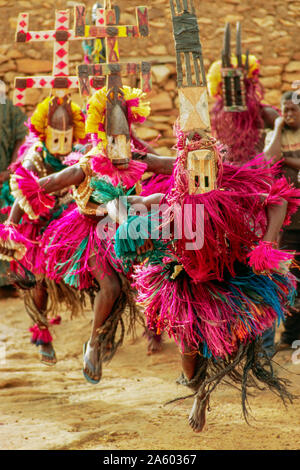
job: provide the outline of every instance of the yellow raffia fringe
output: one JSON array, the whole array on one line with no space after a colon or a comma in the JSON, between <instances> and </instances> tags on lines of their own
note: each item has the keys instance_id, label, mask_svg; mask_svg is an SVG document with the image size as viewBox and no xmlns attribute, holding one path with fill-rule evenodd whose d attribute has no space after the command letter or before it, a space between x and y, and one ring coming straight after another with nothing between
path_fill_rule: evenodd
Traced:
<instances>
[{"instance_id":1,"label":"yellow raffia fringe","mask_svg":"<svg viewBox=\"0 0 300 470\"><path fill-rule=\"evenodd\" d=\"M107 143L106 133L98 129L100 124L104 127L105 119L105 113L107 98L107 87L103 87L102 89L95 92L88 102L88 107L86 123L86 134L96 134L100 141L97 151L106 149ZM133 114L134 120L138 121L140 117L148 117L150 113L150 106L149 102L144 101L146 94L141 89L128 87L123 85L122 89L126 102L138 98L139 102L138 106L131 106L131 113ZM89 154L94 154L94 148Z\"/></svg>"},{"instance_id":2,"label":"yellow raffia fringe","mask_svg":"<svg viewBox=\"0 0 300 470\"><path fill-rule=\"evenodd\" d=\"M42 135L40 136L45 136L47 125L48 127L48 115L50 103L54 100L55 96L50 96L45 99L38 105L31 118L31 122L35 129ZM79 139L84 139L85 135L85 124L81 109L77 104L71 101L71 107L73 119L73 125L74 129L73 138L75 142Z\"/></svg>"},{"instance_id":3,"label":"yellow raffia fringe","mask_svg":"<svg viewBox=\"0 0 300 470\"><path fill-rule=\"evenodd\" d=\"M215 61L210 67L207 77L209 95L212 97L221 96L222 94L222 80L221 71L222 65L221 61ZM259 62L257 58L253 55L249 55L249 71L246 78L252 78L255 72L259 71ZM231 63L234 68L237 68L237 57L232 55L231 59ZM246 59L246 55L243 53L242 58L243 65L245 65Z\"/></svg>"}]
</instances>

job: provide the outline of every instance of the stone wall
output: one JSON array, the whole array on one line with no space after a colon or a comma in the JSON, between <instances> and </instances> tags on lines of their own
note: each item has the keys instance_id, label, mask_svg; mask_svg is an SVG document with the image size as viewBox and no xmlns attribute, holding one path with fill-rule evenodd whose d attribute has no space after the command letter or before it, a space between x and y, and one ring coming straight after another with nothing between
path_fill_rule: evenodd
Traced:
<instances>
[{"instance_id":1,"label":"stone wall","mask_svg":"<svg viewBox=\"0 0 300 470\"><path fill-rule=\"evenodd\" d=\"M243 29L243 45L261 60L261 81L265 88L265 102L278 106L282 91L290 89L294 81L300 78L300 48L298 38L300 27L300 0L270 0L264 3L259 0L194 0L198 16L206 70L220 55L225 20L231 22L234 30L235 21L241 21ZM167 151L174 141L172 127L177 115L176 73L174 55L174 46L169 5L169 0L119 0L115 2L121 7L121 24L135 23L134 7L139 4L148 5L150 14L151 37L143 39L120 39L121 58L146 58L153 63L153 91L150 96L152 107L152 116L139 132L141 137L152 140L161 135L159 142L161 149ZM6 82L11 97L14 77L37 73L51 73L52 45L48 43L15 44L14 39L17 15L22 11L30 12L30 29L35 30L52 29L54 24L54 9L73 8L76 3L85 3L89 11L95 0L79 2L62 0L0 0L0 78ZM82 62L82 50L79 42L75 41L70 46L71 73L75 73L75 66ZM38 90L31 90L28 95L28 105L25 110L30 113L35 105L45 94ZM78 94L73 98L81 101ZM135 81L131 79L130 84L135 85Z\"/></svg>"}]
</instances>

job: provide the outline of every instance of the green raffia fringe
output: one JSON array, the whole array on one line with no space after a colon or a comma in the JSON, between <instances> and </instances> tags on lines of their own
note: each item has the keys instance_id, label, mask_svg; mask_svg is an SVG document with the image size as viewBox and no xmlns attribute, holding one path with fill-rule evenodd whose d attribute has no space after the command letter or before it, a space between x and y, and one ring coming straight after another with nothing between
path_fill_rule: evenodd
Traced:
<instances>
[{"instance_id":1,"label":"green raffia fringe","mask_svg":"<svg viewBox=\"0 0 300 470\"><path fill-rule=\"evenodd\" d=\"M134 263L140 263L146 260L150 263L163 265L163 258L169 255L168 248L169 242L159 238L159 219L157 213L149 213L145 216L129 216L128 220L119 227L115 235L115 242L114 247L116 256L122 263L124 271L128 272ZM153 244L153 249L137 256L137 249L143 246L146 240L151 239ZM152 224L153 220L157 221L156 225Z\"/></svg>"},{"instance_id":2,"label":"green raffia fringe","mask_svg":"<svg viewBox=\"0 0 300 470\"><path fill-rule=\"evenodd\" d=\"M60 160L55 157L49 152L44 143L43 144L43 149L44 155L46 155L44 159L45 163L55 170L55 172L61 171L62 170L68 167L68 166L63 164ZM71 150L74 151L74 149Z\"/></svg>"},{"instance_id":3,"label":"green raffia fringe","mask_svg":"<svg viewBox=\"0 0 300 470\"><path fill-rule=\"evenodd\" d=\"M100 204L104 204L109 202L120 197L125 196L123 188L121 184L115 187L113 184L103 179L99 179L94 177L91 180L90 186L94 189L93 195L93 199Z\"/></svg>"},{"instance_id":4,"label":"green raffia fringe","mask_svg":"<svg viewBox=\"0 0 300 470\"><path fill-rule=\"evenodd\" d=\"M0 197L1 199L1 208L8 207L12 206L14 202L14 198L10 192L9 181L7 180L8 181L4 181L2 185Z\"/></svg>"},{"instance_id":5,"label":"green raffia fringe","mask_svg":"<svg viewBox=\"0 0 300 470\"><path fill-rule=\"evenodd\" d=\"M59 273L59 268L64 266L65 264L69 264L69 271L67 275L63 278L65 283L70 286L75 288L79 288L79 281L78 270L80 269L81 259L87 247L89 241L89 237L85 237L80 244L78 248L72 257L65 262L59 263L56 266Z\"/></svg>"}]
</instances>

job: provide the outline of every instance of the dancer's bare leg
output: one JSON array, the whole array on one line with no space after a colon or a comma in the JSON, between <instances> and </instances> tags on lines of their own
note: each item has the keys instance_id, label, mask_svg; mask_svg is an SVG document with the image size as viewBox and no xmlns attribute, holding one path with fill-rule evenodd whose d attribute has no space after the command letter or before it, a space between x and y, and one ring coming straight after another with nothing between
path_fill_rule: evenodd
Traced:
<instances>
[{"instance_id":1,"label":"dancer's bare leg","mask_svg":"<svg viewBox=\"0 0 300 470\"><path fill-rule=\"evenodd\" d=\"M189 423L192 428L195 432L201 432L205 426L206 420L206 411L208 404L208 399L202 402L205 396L205 392L201 395L196 395L189 417ZM182 355L182 366L185 376L190 382L194 377L196 373L197 354L193 354L188 352Z\"/></svg>"},{"instance_id":2,"label":"dancer's bare leg","mask_svg":"<svg viewBox=\"0 0 300 470\"><path fill-rule=\"evenodd\" d=\"M33 300L35 305L39 312L45 312L47 308L48 295L47 290L45 285L42 281L37 283L33 290ZM57 361L52 343L47 343L49 344L39 346L43 364L44 363L51 364L56 364Z\"/></svg>"},{"instance_id":3,"label":"dancer's bare leg","mask_svg":"<svg viewBox=\"0 0 300 470\"><path fill-rule=\"evenodd\" d=\"M192 380L195 374L196 362L197 360L196 353L194 354L187 352L181 356L182 361L182 365L183 371L188 381Z\"/></svg>"},{"instance_id":4,"label":"dancer's bare leg","mask_svg":"<svg viewBox=\"0 0 300 470\"><path fill-rule=\"evenodd\" d=\"M100 267L95 264L95 257L92 257L88 265L93 269L91 273L97 281L100 287L100 291L96 295L94 305L94 316L91 335L87 345L84 357L84 371L91 380L98 381L101 379L102 370L101 366L100 349L98 341L98 329L104 324L121 292L121 288L118 275L112 268L103 277L103 272Z\"/></svg>"}]
</instances>

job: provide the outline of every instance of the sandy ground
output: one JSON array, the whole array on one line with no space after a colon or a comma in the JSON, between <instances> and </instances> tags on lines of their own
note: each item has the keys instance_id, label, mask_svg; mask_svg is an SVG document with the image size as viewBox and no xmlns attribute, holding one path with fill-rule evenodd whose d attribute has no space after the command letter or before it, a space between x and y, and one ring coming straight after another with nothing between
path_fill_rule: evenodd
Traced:
<instances>
[{"instance_id":1,"label":"sandy ground","mask_svg":"<svg viewBox=\"0 0 300 470\"><path fill-rule=\"evenodd\" d=\"M55 329L55 343L58 360L56 367L48 367L40 363L37 349L29 343L28 320L24 310L22 299L0 299L0 449L12 450L36 449L105 450L211 450L298 449L300 438L300 398L285 409L279 398L266 391L259 392L249 400L252 411L251 427L242 418L239 392L223 384L213 395L205 429L201 434L195 434L189 427L187 419L192 403L192 398L165 406L166 401L188 394L186 388L175 383L180 371L180 360L176 345L166 338L162 351L149 357L141 328L135 341L128 337L110 364L105 364L101 383L95 386L86 383L81 372L82 360L82 343L88 339L92 315L88 310L85 316L70 322L66 317L62 324ZM278 363L286 369L280 372L292 381L292 392L300 393L300 365L293 364L291 358L292 350L275 356Z\"/></svg>"}]
</instances>

